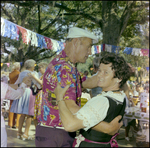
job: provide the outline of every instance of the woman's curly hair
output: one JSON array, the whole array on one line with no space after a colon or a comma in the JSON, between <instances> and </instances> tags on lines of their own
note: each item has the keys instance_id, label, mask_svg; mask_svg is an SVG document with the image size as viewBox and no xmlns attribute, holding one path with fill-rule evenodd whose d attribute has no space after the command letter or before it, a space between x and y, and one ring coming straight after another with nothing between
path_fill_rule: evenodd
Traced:
<instances>
[{"instance_id":1,"label":"woman's curly hair","mask_svg":"<svg viewBox=\"0 0 150 148\"><path fill-rule=\"evenodd\" d=\"M122 80L120 83L119 87L121 88L126 82L130 77L132 75L132 71L130 66L128 64L123 57L117 55L110 53L112 54L108 54L103 57L102 58L100 62L101 65L101 63L105 64L109 64L112 63L112 70L114 70L114 78L118 78L118 79Z\"/></svg>"}]
</instances>

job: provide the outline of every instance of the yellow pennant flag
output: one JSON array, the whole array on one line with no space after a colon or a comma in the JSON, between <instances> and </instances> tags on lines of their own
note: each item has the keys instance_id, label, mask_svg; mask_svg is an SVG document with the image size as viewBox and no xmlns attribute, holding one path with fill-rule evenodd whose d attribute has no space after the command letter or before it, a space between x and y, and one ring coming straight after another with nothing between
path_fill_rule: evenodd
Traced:
<instances>
[{"instance_id":1,"label":"yellow pennant flag","mask_svg":"<svg viewBox=\"0 0 150 148\"><path fill-rule=\"evenodd\" d=\"M136 68L138 69L139 72L141 68L141 67Z\"/></svg>"},{"instance_id":2,"label":"yellow pennant flag","mask_svg":"<svg viewBox=\"0 0 150 148\"><path fill-rule=\"evenodd\" d=\"M3 66L3 63L1 63L1 66Z\"/></svg>"}]
</instances>

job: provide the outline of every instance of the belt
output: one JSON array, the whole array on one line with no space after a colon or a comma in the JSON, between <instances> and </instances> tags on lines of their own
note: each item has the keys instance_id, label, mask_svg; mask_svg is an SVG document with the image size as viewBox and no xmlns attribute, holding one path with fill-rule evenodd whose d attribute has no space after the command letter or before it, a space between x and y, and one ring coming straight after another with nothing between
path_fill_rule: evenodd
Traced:
<instances>
[{"instance_id":1,"label":"belt","mask_svg":"<svg viewBox=\"0 0 150 148\"><path fill-rule=\"evenodd\" d=\"M62 129L66 129L64 127L54 126L55 127L51 126L43 125L42 123L38 123L38 125L45 127L53 128Z\"/></svg>"},{"instance_id":2,"label":"belt","mask_svg":"<svg viewBox=\"0 0 150 148\"><path fill-rule=\"evenodd\" d=\"M74 138L76 139L74 141L72 147L79 147L80 143L83 141L91 143L100 144L110 144L112 148L113 147L118 147L117 141L114 139L119 133L116 133L111 139L109 142L100 142L92 141L87 139L83 136L81 134Z\"/></svg>"}]
</instances>

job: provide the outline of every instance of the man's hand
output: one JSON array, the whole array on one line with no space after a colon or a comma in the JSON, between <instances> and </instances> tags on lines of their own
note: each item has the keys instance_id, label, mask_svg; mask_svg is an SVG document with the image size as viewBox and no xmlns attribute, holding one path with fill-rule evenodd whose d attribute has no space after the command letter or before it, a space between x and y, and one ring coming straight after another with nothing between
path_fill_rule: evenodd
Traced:
<instances>
[{"instance_id":1,"label":"man's hand","mask_svg":"<svg viewBox=\"0 0 150 148\"><path fill-rule=\"evenodd\" d=\"M57 87L55 88L54 92L56 96L56 99L59 100L63 97L70 86L71 85L66 85L65 89L64 87L63 89L59 83L57 83Z\"/></svg>"},{"instance_id":2,"label":"man's hand","mask_svg":"<svg viewBox=\"0 0 150 148\"><path fill-rule=\"evenodd\" d=\"M118 132L122 125L123 125L123 121L122 120L119 124L119 120L123 117L120 115L115 118L109 123L112 129L113 130L108 133L109 135L113 135Z\"/></svg>"},{"instance_id":3,"label":"man's hand","mask_svg":"<svg viewBox=\"0 0 150 148\"><path fill-rule=\"evenodd\" d=\"M118 132L118 131L123 124L123 122L120 122L119 124L119 120L120 120L122 116L120 115L116 117L109 123L104 121L102 121L98 124L91 129L93 129L97 131L105 133L111 135L113 135Z\"/></svg>"},{"instance_id":4,"label":"man's hand","mask_svg":"<svg viewBox=\"0 0 150 148\"><path fill-rule=\"evenodd\" d=\"M85 88L91 89L96 87L99 85L97 83L99 79L98 80L98 75L93 75L95 76L92 76L88 78L82 83L82 87Z\"/></svg>"}]
</instances>

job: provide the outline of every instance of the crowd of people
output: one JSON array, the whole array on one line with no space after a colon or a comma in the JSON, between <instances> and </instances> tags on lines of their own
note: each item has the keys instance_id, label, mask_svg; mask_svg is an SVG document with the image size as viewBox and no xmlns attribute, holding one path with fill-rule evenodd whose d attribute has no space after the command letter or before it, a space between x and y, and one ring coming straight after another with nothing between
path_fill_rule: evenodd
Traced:
<instances>
[{"instance_id":1,"label":"crowd of people","mask_svg":"<svg viewBox=\"0 0 150 148\"><path fill-rule=\"evenodd\" d=\"M8 126L11 128L18 128L17 138L23 140L31 140L35 139L35 143L36 147L101 147L105 146L110 147L118 147L117 142L115 139L121 126L125 124L125 136L126 140L129 140L128 134L131 126L136 132L139 130L135 120L129 121L123 119L124 114L127 107L138 105L140 103L141 110L144 111L145 107L145 98L143 93L149 94L149 83L140 85L129 81L132 71L131 67L121 56L114 54L108 54L102 57L95 58L93 61L93 66L94 70L91 77L88 76L88 70L84 73L79 72L76 66L77 63L85 63L87 58L91 53L91 48L93 44L98 42L97 37L93 34L83 29L76 27L70 28L67 38L65 49L60 52L50 63L43 62L37 63L38 71L35 71L36 60L30 59L26 60L22 70L20 70L20 62L15 62L10 73L1 72L1 92L3 92L1 96L1 104L4 99L11 99L8 120ZM7 146L7 134L5 129L4 120L1 119L1 144L2 148ZM87 89L91 97L83 107L81 107L81 99L82 91ZM35 127L35 135L29 135L30 126L33 119ZM25 121L25 130L23 133L22 128ZM2 130L5 135L4 137L2 134ZM76 131L80 131L78 135Z\"/></svg>"}]
</instances>

